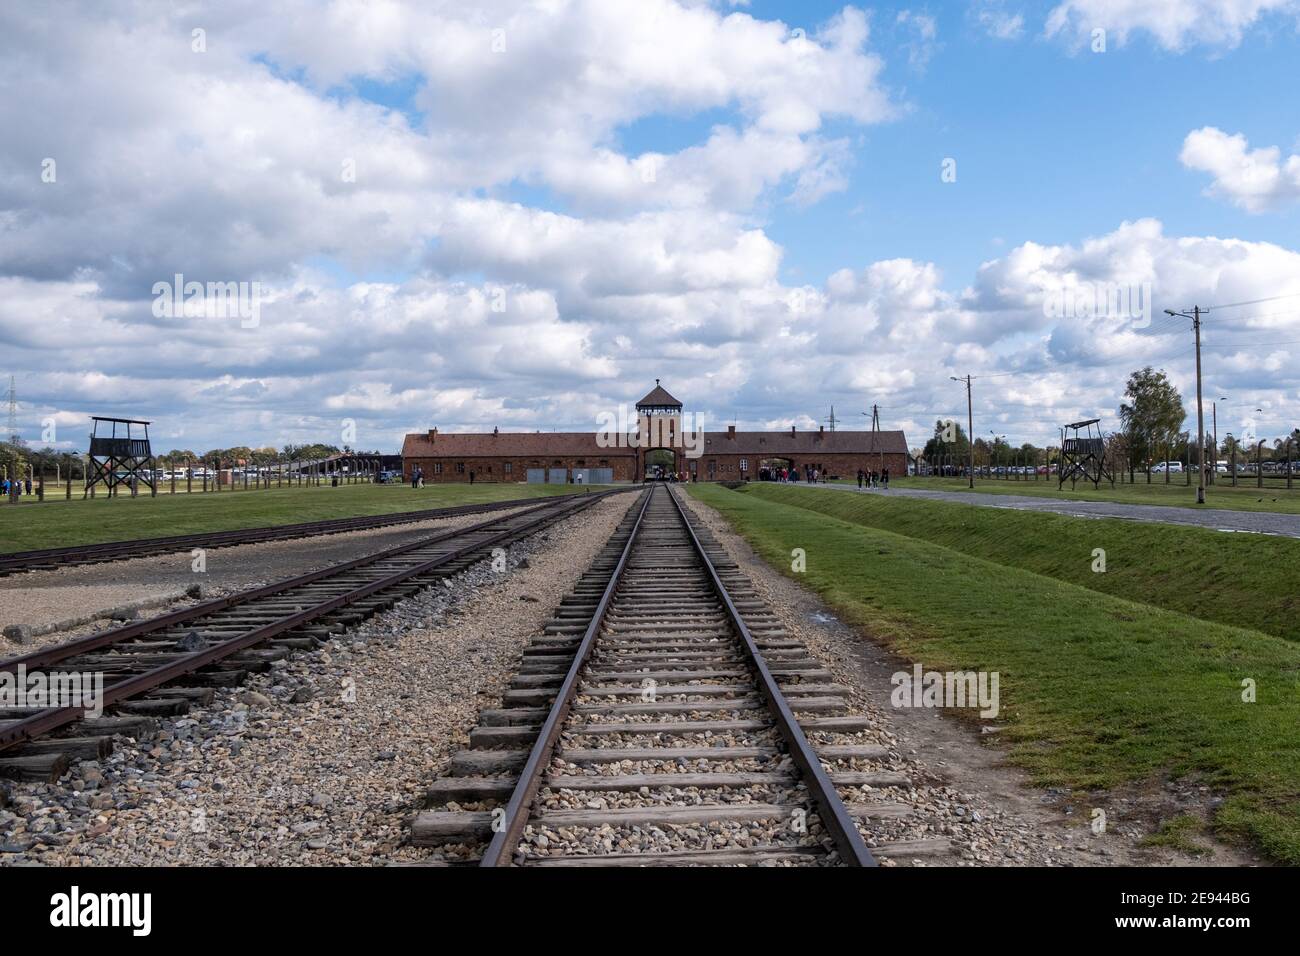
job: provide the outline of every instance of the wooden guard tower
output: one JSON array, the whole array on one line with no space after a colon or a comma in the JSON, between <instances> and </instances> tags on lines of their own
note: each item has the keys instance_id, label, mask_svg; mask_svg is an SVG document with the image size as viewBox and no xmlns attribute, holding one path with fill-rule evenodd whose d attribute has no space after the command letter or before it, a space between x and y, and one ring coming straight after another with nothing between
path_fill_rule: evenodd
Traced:
<instances>
[{"instance_id":1,"label":"wooden guard tower","mask_svg":"<svg viewBox=\"0 0 1300 956\"><path fill-rule=\"evenodd\" d=\"M138 487L138 482L147 485L154 497L157 493L154 471L154 459L148 434L149 422L123 419L92 416L94 424L90 440L88 477L83 495L93 494L94 486L103 483L111 496L115 494L115 488L121 484ZM132 434L132 425L143 429L143 436ZM108 427L110 434L106 436L99 434L99 427ZM124 427L124 435L119 437L116 433L118 425Z\"/></svg>"},{"instance_id":2,"label":"wooden guard tower","mask_svg":"<svg viewBox=\"0 0 1300 956\"><path fill-rule=\"evenodd\" d=\"M1115 481L1114 476L1106 466L1105 457L1105 441L1099 426L1100 419L1092 419L1064 425L1058 487L1063 487L1064 482L1069 479L1073 488L1078 479L1091 481L1097 489L1102 479L1109 479L1113 488ZM1072 433L1067 438L1065 433Z\"/></svg>"}]
</instances>

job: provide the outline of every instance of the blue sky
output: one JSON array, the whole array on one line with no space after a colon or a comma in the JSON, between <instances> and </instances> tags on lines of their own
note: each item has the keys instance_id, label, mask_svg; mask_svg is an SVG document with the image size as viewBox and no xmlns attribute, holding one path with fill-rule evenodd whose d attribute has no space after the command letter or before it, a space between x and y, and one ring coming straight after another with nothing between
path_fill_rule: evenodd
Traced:
<instances>
[{"instance_id":1,"label":"blue sky","mask_svg":"<svg viewBox=\"0 0 1300 956\"><path fill-rule=\"evenodd\" d=\"M832 119L826 131L851 137L854 159L849 188L805 209L779 202L764 207L766 231L785 248L783 279L815 283L843 265L902 256L937 262L951 287L967 284L980 263L1027 239L1054 245L1108 232L1122 221L1153 215L1173 234L1238 235L1285 244L1297 241L1300 223L1295 207L1261 218L1202 195L1206 176L1182 167L1177 158L1187 132L1207 125L1246 135L1248 141L1294 147L1300 134L1300 49L1293 29L1252 31L1236 50L1198 49L1172 54L1143 34L1097 55L1085 49L1072 54L1036 31L1052 4L1025 4L1027 30L1018 40L993 39L957 4L872 4L872 49L888 62L883 80L907 107L899 119L865 129ZM710 124L737 120L716 110L706 117L643 119L622 141L628 150L673 150L705 138ZM755 0L743 12L811 30L840 9L836 2L783 3ZM901 10L921 11L936 18L939 47L923 68L909 65L907 28L896 23ZM957 159L957 183L940 182L940 164L948 156Z\"/></svg>"},{"instance_id":2,"label":"blue sky","mask_svg":"<svg viewBox=\"0 0 1300 956\"><path fill-rule=\"evenodd\" d=\"M835 269L901 256L939 264L950 289L964 287L980 264L1025 239L1054 245L1108 232L1123 221L1149 216L1160 219L1171 234L1240 235L1283 244L1295 240L1299 221L1295 208L1262 218L1202 195L1206 178L1177 161L1184 136L1193 129L1211 125L1258 143L1292 145L1300 141L1300 73L1296 37L1284 30L1253 30L1236 49L1201 48L1174 54L1143 34L1101 52L1071 51L1035 31L1053 4L1025 4L1028 26L1015 40L992 38L959 3L870 5L871 50L887 62L883 80L900 107L897 119L865 128L843 118L827 117L823 135L852 142L849 187L808 207L774 198L753 209L753 217L784 250L781 278L792 285L821 283ZM717 124L741 129L745 118L735 107L650 114L616 129L612 144L627 154L676 152L704 142ZM386 81L356 75L328 92L337 99L355 98L398 111L418 130L428 119L415 101L426 81L416 72ZM812 32L844 7L841 3L756 1L735 11ZM573 205L544 185L515 180L487 192L511 201L568 215ZM918 38L899 13L931 16L939 31L923 64L911 62ZM404 274L378 271L358 275L331 264L341 279L387 280ZM942 182L940 166L948 157L957 160L957 182Z\"/></svg>"},{"instance_id":3,"label":"blue sky","mask_svg":"<svg viewBox=\"0 0 1300 956\"><path fill-rule=\"evenodd\" d=\"M1276 433L1300 421L1300 0L1075 0L865 4L639 0L352 5L343 0L232 1L219 5L83 6L69 28L57 6L0 6L0 57L15 88L0 104L0 347L20 382L23 432L32 439L52 420L77 437L91 413L155 419L160 444L199 447L332 440L353 422L359 445L394 450L406 431L583 428L661 379L707 421L753 428L816 427L833 404L844 419L875 403L919 445L937 417L965 411L952 375L986 375L976 393L977 429L1045 443L1060 423L1099 413L1112 428L1128 374L1147 363L1166 368L1190 408L1194 378L1188 330L1162 318L1142 329L1109 315L1047 317L1054 293L1150 283L1159 309L1284 295L1275 305L1212 314L1207 323L1206 397L1224 394L1232 426ZM178 325L153 316L147 290L179 272L196 280L261 284L266 296L254 328L217 316ZM207 51L192 51L193 17L207 21ZM1105 53L1080 43L1097 24L1108 30ZM44 159L58 158L57 183L40 178ZM941 181L941 163L952 158L957 182ZM655 177L643 178L645 154L658 156Z\"/></svg>"},{"instance_id":4,"label":"blue sky","mask_svg":"<svg viewBox=\"0 0 1300 956\"><path fill-rule=\"evenodd\" d=\"M1240 236L1283 244L1296 241L1300 215L1294 207L1261 217L1203 195L1207 179L1177 161L1183 139L1190 130L1212 125L1255 142L1300 148L1300 46L1287 30L1252 30L1237 49L1201 48L1174 54L1143 34L1103 52L1071 51L1036 31L1053 4L1024 4L1027 27L1015 40L990 37L959 3L870 5L871 49L888 64L882 79L901 107L896 119L868 127L828 116L823 135L850 139L853 156L848 187L808 207L774 197L752 210L753 220L784 248L781 276L790 285L819 284L834 270L900 256L937 263L954 291L971 281L979 265L1024 240L1060 245L1111 231L1124 220L1158 217L1170 234ZM676 152L704 142L717 124L741 128L745 118L735 107L647 115L616 129L612 144L627 154ZM426 80L415 72L382 82L359 75L328 92L337 99L356 98L398 111L417 129L427 120L415 102ZM812 32L844 7L833 2L755 2L735 11ZM573 205L544 185L516 180L484 192L529 206L569 214ZM925 64L910 62L916 33L897 19L902 12L933 17L939 33ZM342 281L398 279L410 273L378 270L356 274L323 259L319 262ZM950 157L957 161L957 182L941 181L941 163Z\"/></svg>"}]
</instances>

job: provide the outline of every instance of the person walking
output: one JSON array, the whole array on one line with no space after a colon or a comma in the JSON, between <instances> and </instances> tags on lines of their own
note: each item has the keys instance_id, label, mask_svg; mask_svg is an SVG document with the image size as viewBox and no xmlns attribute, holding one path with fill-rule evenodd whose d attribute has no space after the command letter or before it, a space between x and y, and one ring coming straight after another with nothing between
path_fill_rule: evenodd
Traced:
<instances>
[{"instance_id":1,"label":"person walking","mask_svg":"<svg viewBox=\"0 0 1300 956\"><path fill-rule=\"evenodd\" d=\"M886 468L882 470L882 482L884 490L888 490L889 480L889 470Z\"/></svg>"},{"instance_id":2,"label":"person walking","mask_svg":"<svg viewBox=\"0 0 1300 956\"><path fill-rule=\"evenodd\" d=\"M863 489L864 479L864 471L860 468L857 472L857 485L860 491Z\"/></svg>"}]
</instances>

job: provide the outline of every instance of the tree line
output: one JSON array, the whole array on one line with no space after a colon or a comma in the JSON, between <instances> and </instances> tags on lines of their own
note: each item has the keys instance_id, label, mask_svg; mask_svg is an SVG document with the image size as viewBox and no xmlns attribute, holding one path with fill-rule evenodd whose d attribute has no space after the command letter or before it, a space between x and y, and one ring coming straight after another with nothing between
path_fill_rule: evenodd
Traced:
<instances>
[{"instance_id":1,"label":"tree line","mask_svg":"<svg viewBox=\"0 0 1300 956\"><path fill-rule=\"evenodd\" d=\"M1130 374L1118 413L1120 430L1107 437L1108 452L1114 461L1123 462L1129 470L1165 461L1196 461L1196 436L1183 428L1188 417L1181 396L1164 371L1147 366ZM1292 460L1300 460L1300 426L1268 439L1237 434L1231 429L1221 429L1217 441L1206 409L1205 460L1212 463L1222 456L1284 462L1289 451ZM1060 462L1059 444L1040 447L1028 442L1014 446L1005 437L992 434L974 440L976 465L1048 464ZM969 460L970 438L958 422L939 420L922 453L927 461L936 462L943 458L959 465Z\"/></svg>"},{"instance_id":2,"label":"tree line","mask_svg":"<svg viewBox=\"0 0 1300 956\"><path fill-rule=\"evenodd\" d=\"M243 466L264 467L324 459L334 455L380 456L380 451L358 451L345 444L341 447L329 444L313 443L309 444L287 444L280 449L269 446L254 448L247 446L213 449L200 453L183 448L155 455L156 467L166 469L179 469L188 467ZM16 469L15 474L25 474L30 467L36 474L79 474L84 464L84 453L59 450L51 447L35 448L6 441L0 443L0 462Z\"/></svg>"}]
</instances>

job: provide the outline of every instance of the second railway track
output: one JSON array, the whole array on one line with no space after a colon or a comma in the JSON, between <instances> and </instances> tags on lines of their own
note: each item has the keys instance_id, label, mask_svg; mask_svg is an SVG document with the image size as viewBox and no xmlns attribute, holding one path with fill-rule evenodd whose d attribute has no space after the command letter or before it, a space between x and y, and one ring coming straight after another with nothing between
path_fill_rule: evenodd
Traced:
<instances>
[{"instance_id":1,"label":"second railway track","mask_svg":"<svg viewBox=\"0 0 1300 956\"><path fill-rule=\"evenodd\" d=\"M525 651L519 671L499 708L482 711L466 750L452 756L448 774L432 783L428 809L412 820L411 843L440 848L430 862L539 866L622 865L873 865L876 861L861 836L872 820L906 816L912 809L902 802L881 801L872 789L911 786L905 774L875 768L889 750L869 738L874 721L848 713L847 693L797 640L791 639L736 564L706 531L695 527L673 490L656 486L639 501L549 626Z\"/></svg>"},{"instance_id":2,"label":"second railway track","mask_svg":"<svg viewBox=\"0 0 1300 956\"><path fill-rule=\"evenodd\" d=\"M105 563L180 552L196 548L211 549L393 527L432 520L504 510L535 504L539 499L525 498L431 509L210 532L124 540L0 554L0 576L83 565ZM554 496L553 500L578 497L574 495Z\"/></svg>"},{"instance_id":3,"label":"second railway track","mask_svg":"<svg viewBox=\"0 0 1300 956\"><path fill-rule=\"evenodd\" d=\"M111 713L88 718L83 707L51 702L0 709L0 775L50 780L58 777L71 758L103 756L116 733L130 733L153 717L183 714L193 703L210 701L214 687L239 684L250 671L263 670L295 648L307 648L427 586L450 577L492 553L586 509L615 491L544 499L530 507L453 530L429 534L419 540L330 567L0 661L0 672L16 684L42 674L49 687L62 675L93 675L103 680L100 704ZM76 724L75 736L48 736Z\"/></svg>"}]
</instances>

